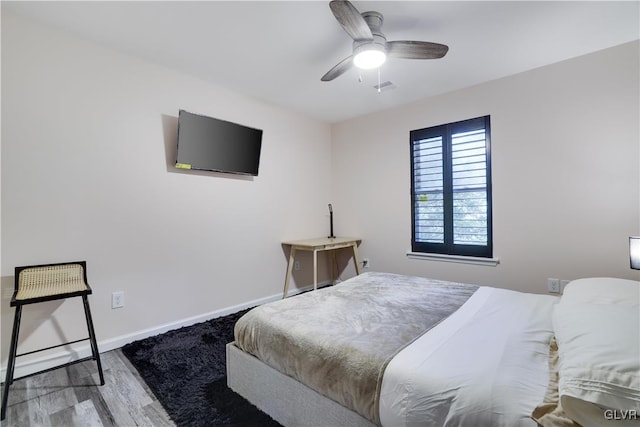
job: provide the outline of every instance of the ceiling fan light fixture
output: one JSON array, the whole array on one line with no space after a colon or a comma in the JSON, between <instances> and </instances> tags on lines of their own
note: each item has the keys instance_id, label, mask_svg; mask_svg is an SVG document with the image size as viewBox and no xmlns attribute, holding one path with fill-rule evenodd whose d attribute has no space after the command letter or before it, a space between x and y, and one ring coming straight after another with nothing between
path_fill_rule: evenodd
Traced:
<instances>
[{"instance_id":1,"label":"ceiling fan light fixture","mask_svg":"<svg viewBox=\"0 0 640 427\"><path fill-rule=\"evenodd\" d=\"M448 50L448 46L438 43L410 40L398 40L388 42L382 31L382 26L384 19L381 13L374 11L360 13L354 5L348 0L332 0L329 5L335 18L353 41L352 55L342 60L321 77L321 81L328 82L343 74L353 66L365 70L378 68L378 74L380 74L380 67L386 60L387 55L393 58L418 59L436 59L444 57Z\"/></svg>"},{"instance_id":2,"label":"ceiling fan light fixture","mask_svg":"<svg viewBox=\"0 0 640 427\"><path fill-rule=\"evenodd\" d=\"M380 67L386 60L385 47L377 43L368 43L357 47L355 50L353 60L355 66L361 69L372 69Z\"/></svg>"}]
</instances>

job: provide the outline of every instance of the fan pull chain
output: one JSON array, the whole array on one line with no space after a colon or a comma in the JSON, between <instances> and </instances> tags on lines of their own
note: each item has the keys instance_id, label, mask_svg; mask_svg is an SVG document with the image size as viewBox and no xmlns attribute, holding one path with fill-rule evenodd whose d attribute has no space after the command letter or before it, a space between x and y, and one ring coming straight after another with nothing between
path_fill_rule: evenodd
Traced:
<instances>
[{"instance_id":1,"label":"fan pull chain","mask_svg":"<svg viewBox=\"0 0 640 427\"><path fill-rule=\"evenodd\" d=\"M378 67L378 87L377 92L380 93L381 93L381 88L380 83L381 85L380 72L380 67Z\"/></svg>"},{"instance_id":2,"label":"fan pull chain","mask_svg":"<svg viewBox=\"0 0 640 427\"><path fill-rule=\"evenodd\" d=\"M360 69L358 70L359 72L358 82L361 83L363 82L362 73Z\"/></svg>"}]
</instances>

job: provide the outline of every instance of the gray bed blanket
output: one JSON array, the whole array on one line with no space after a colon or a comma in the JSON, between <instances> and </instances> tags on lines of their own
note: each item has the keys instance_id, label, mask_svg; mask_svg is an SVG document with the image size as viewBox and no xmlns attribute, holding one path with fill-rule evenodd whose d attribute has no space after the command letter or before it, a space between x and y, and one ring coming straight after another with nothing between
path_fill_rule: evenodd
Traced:
<instances>
[{"instance_id":1,"label":"gray bed blanket","mask_svg":"<svg viewBox=\"0 0 640 427\"><path fill-rule=\"evenodd\" d=\"M476 291L477 286L385 273L368 272L336 285L263 305L248 312L237 323L234 330L236 345L281 372L292 377L318 392L357 412L374 423L380 424L378 406L380 388L385 367L395 354L454 312Z\"/></svg>"}]
</instances>

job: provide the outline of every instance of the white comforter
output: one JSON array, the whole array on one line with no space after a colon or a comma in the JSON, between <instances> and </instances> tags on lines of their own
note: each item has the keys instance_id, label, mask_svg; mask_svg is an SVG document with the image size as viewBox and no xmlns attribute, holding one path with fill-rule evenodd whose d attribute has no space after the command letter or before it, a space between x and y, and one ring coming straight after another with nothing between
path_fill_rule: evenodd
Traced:
<instances>
[{"instance_id":1,"label":"white comforter","mask_svg":"<svg viewBox=\"0 0 640 427\"><path fill-rule=\"evenodd\" d=\"M397 354L386 368L383 378L380 401L380 419L384 427L409 426L450 426L499 427L536 426L535 422L529 417L535 406L542 402L549 379L548 357L550 340L552 336L552 308L559 298L551 296L528 294L482 286L459 310Z\"/></svg>"}]
</instances>

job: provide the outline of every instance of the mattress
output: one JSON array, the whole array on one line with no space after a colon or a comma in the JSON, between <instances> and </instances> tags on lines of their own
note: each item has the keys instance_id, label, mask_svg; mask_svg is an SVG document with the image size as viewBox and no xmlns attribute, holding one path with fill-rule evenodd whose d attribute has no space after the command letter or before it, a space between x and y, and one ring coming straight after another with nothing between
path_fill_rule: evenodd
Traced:
<instances>
[{"instance_id":1,"label":"mattress","mask_svg":"<svg viewBox=\"0 0 640 427\"><path fill-rule=\"evenodd\" d=\"M236 345L275 369L361 415L375 424L387 426L535 426L530 416L535 406L543 400L549 377L549 345L552 335L551 314L558 297L528 294L507 290L384 273L364 273L335 286L261 306L251 311L237 322L235 330Z\"/></svg>"},{"instance_id":2,"label":"mattress","mask_svg":"<svg viewBox=\"0 0 640 427\"><path fill-rule=\"evenodd\" d=\"M252 310L240 319L235 326L235 342L238 347L274 368L372 421L379 424L379 395L384 369L395 354L461 307L477 289L477 286L385 273L370 272L359 275L338 285L261 306Z\"/></svg>"}]
</instances>

